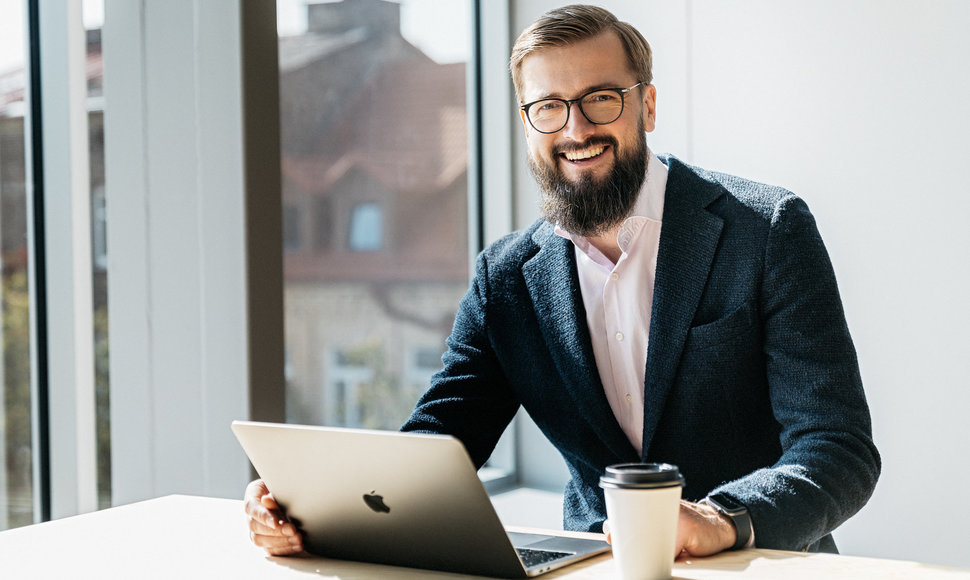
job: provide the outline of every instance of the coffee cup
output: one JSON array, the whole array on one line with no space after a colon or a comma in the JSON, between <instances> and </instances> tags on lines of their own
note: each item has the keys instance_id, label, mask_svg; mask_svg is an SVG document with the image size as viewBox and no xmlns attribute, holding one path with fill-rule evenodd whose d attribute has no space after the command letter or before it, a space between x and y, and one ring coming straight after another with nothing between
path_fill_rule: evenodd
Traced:
<instances>
[{"instance_id":1,"label":"coffee cup","mask_svg":"<svg viewBox=\"0 0 970 580\"><path fill-rule=\"evenodd\" d=\"M680 500L684 479L676 466L664 463L627 463L609 466L600 479L600 485L604 490L614 561L621 580L665 580L671 578L676 538Z\"/></svg>"}]
</instances>

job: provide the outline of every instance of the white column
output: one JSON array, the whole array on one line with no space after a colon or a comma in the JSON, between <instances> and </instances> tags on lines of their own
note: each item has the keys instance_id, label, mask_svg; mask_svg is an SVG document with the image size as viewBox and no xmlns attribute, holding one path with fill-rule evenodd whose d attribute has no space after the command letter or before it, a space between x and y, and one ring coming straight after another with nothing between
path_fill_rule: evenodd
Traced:
<instances>
[{"instance_id":1,"label":"white column","mask_svg":"<svg viewBox=\"0 0 970 580\"><path fill-rule=\"evenodd\" d=\"M174 492L239 498L250 473L248 462L232 435L228 423L239 418L283 419L282 249L280 244L278 117L275 4L272 0L247 1L175 0L106 0L103 39L105 78L106 203L108 231L112 469L113 503L120 504Z\"/></svg>"},{"instance_id":2,"label":"white column","mask_svg":"<svg viewBox=\"0 0 970 580\"><path fill-rule=\"evenodd\" d=\"M40 4L41 111L43 124L44 200L48 377L51 474L51 516L55 518L95 510L97 506L92 284L90 229L88 130L86 103L85 39L80 2L46 2Z\"/></svg>"},{"instance_id":3,"label":"white column","mask_svg":"<svg viewBox=\"0 0 970 580\"><path fill-rule=\"evenodd\" d=\"M480 54L471 61L477 69L468 88L469 119L475 119L481 114L480 123L469 133L471 157L469 167L468 206L471 212L481 211L482 238L486 245L512 230L515 206L510 142L517 136L518 116L513 108L514 94L508 70L508 49L511 43L509 26L510 10L507 2L480 2L478 6L479 30L471 30L471 36L480 38ZM516 439L522 419L517 417L498 443L487 464L495 470L487 477L505 480L516 475ZM478 228L469 227L469 263L473 264L479 251ZM478 172L481 172L480 191L478 185ZM474 269L470 267L470 275L474 275ZM475 159L480 157L481 165Z\"/></svg>"},{"instance_id":4,"label":"white column","mask_svg":"<svg viewBox=\"0 0 970 580\"><path fill-rule=\"evenodd\" d=\"M484 240L486 245L513 230L514 203L512 170L513 156L510 146L513 139L520 138L518 114L513 105L515 98L508 68L508 48L515 37L509 30L509 5L502 2L481 2L479 9L481 51L478 71L480 98L470 89L468 101L471 106L481 100L481 124L482 170ZM475 239L469 246L472 264L478 250ZM469 208L477 207L477 199L469 198ZM478 152L478 143L473 142L469 150ZM468 194L478 196L476 188L470 187ZM479 170L470 162L470 175ZM470 118L474 118L475 111L470 111ZM476 138L473 131L469 137Z\"/></svg>"}]
</instances>

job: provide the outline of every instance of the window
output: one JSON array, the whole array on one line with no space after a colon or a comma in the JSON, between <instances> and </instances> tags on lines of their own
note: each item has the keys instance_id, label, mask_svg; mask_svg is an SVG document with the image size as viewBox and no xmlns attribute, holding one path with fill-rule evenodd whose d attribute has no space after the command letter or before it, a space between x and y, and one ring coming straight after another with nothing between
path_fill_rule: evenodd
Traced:
<instances>
[{"instance_id":1,"label":"window","mask_svg":"<svg viewBox=\"0 0 970 580\"><path fill-rule=\"evenodd\" d=\"M302 214L299 208L292 205L284 205L283 210L283 225L284 237L283 242L284 250L291 252L299 251L302 247L302 237L301 218Z\"/></svg>"},{"instance_id":2,"label":"window","mask_svg":"<svg viewBox=\"0 0 970 580\"><path fill-rule=\"evenodd\" d=\"M104 74L101 55L102 0L61 4L32 0L0 0L0 255L3 355L0 359L0 529L176 491L233 496L249 473L241 451L224 425L247 414L266 421L283 417L275 369L283 367L278 314L272 306L277 281L272 265L285 264L286 378L290 421L398 428L436 368L458 303L468 286L469 256L476 250L477 204L467 204L478 164L469 150L466 85L471 26L454 25L470 19L471 0L436 3L427 0L315 2L280 0L281 34L273 37L264 2L235 6L234 19L205 3L192 10L174 3L116 3L104 31L111 70ZM42 374L30 366L32 290L27 234L30 223L46 226L59 255L49 305L72 303L70 316L50 315L44 329L91 340L64 356L90 357L90 372L69 363L48 366L61 372L49 397L32 398L31 385ZM70 71L71 94L62 93L62 77L44 81L45 129L61 127L48 144L71 144L70 155L42 150L48 194L66 196L50 202L38 220L28 220L30 120L33 113L25 100L24 5L45 9L50 33L37 35L44 71ZM265 60L251 56L268 42L279 44L283 200L276 196L276 167L263 170L260 146L276 140L240 131L257 126L275 135L276 126L233 109L244 90L247 106L276 104L275 96L239 81L241 56L249 78L265 79ZM117 314L111 317L114 389L108 390L108 283ZM45 443L30 430L41 422L33 410L52 401ZM69 132L81 118L88 128L88 144ZM185 50L172 50L171 35L192 39ZM277 235L283 221L283 248L258 242ZM46 463L65 477L34 477ZM60 355L73 348L52 340L47 347ZM91 247L80 249L87 215ZM243 202L270 199L269 206Z\"/></svg>"},{"instance_id":3,"label":"window","mask_svg":"<svg viewBox=\"0 0 970 580\"><path fill-rule=\"evenodd\" d=\"M381 250L384 243L384 216L381 206L377 203L363 203L355 206L352 211L350 219L350 229L349 246L351 250L360 252Z\"/></svg>"},{"instance_id":4,"label":"window","mask_svg":"<svg viewBox=\"0 0 970 580\"><path fill-rule=\"evenodd\" d=\"M104 146L104 98L102 93L104 73L101 46L104 0L82 0L86 33L87 108L88 114L90 194L91 219L92 277L95 390L95 421L97 453L97 488L99 508L111 507L110 403L109 380L109 360L107 281L108 271L106 218Z\"/></svg>"},{"instance_id":5,"label":"window","mask_svg":"<svg viewBox=\"0 0 970 580\"><path fill-rule=\"evenodd\" d=\"M324 3L278 0L283 192L284 204L309 209L284 221L284 240L304 239L304 251L284 253L288 421L396 430L403 423L440 361L459 300L467 289L469 274L469 165L466 81L471 34L471 2L348 0Z\"/></svg>"},{"instance_id":6,"label":"window","mask_svg":"<svg viewBox=\"0 0 970 580\"><path fill-rule=\"evenodd\" d=\"M314 218L315 248L318 250L326 250L331 244L332 227L331 223L332 219L332 211L330 199L325 198L319 198L314 208L315 212ZM287 231L286 225L283 232Z\"/></svg>"},{"instance_id":7,"label":"window","mask_svg":"<svg viewBox=\"0 0 970 580\"><path fill-rule=\"evenodd\" d=\"M406 372L407 379L405 383L413 402L428 388L432 375L440 369L442 365L440 349L433 346L427 347L415 347L415 345L406 345L407 351L406 355L408 362Z\"/></svg>"},{"instance_id":8,"label":"window","mask_svg":"<svg viewBox=\"0 0 970 580\"><path fill-rule=\"evenodd\" d=\"M2 394L0 398L0 529L28 524L50 516L111 505L106 278L107 252L105 229L103 116L101 40L102 0L85 0L77 10L18 0L0 0L0 10L4 15L0 37L0 254L3 354L0 363ZM49 414L51 400L48 343L40 339L68 317L78 329L89 332L89 340L76 343L92 366L78 382L90 388L78 387L78 424L67 426ZM55 28L69 22L79 31L82 17L86 31L74 36L76 44L57 39L49 52L55 60L73 51L85 76L77 92L52 90L31 77L25 52L28 4L30 8L31 35L39 35L41 20ZM48 119L43 136L32 122L45 115L54 101L63 110L64 99L75 99L87 130L88 147L69 168L62 158L48 158L44 140L68 140L65 118ZM64 429L56 437L75 446L75 487L60 497L72 497L54 508L49 485L55 455L50 426ZM73 271L68 278L51 278L69 269L55 266L75 259L74 248L91 249L91 253L74 264L90 268L84 275ZM74 195L72 175L83 175L88 181L80 181L80 203ZM32 345L35 324L44 325L44 333L37 332L38 345ZM51 215L70 216L65 222L49 223ZM32 38L31 46L43 45L43 38ZM29 93L38 98L31 104L24 99ZM73 308L78 305L85 311L78 316ZM43 249L35 242L43 233ZM76 235L89 239L78 245ZM38 174L44 166L43 182ZM39 16L37 10L51 10ZM60 308L55 315L52 304Z\"/></svg>"},{"instance_id":9,"label":"window","mask_svg":"<svg viewBox=\"0 0 970 580\"><path fill-rule=\"evenodd\" d=\"M322 412L327 424L338 426L363 427L382 423L381 418L367 416L376 409L367 403L377 396L380 388L378 375L383 369L377 368L380 362L378 350L364 346L353 350L339 350L335 352L330 369L331 379L322 391L325 397L323 403Z\"/></svg>"},{"instance_id":10,"label":"window","mask_svg":"<svg viewBox=\"0 0 970 580\"><path fill-rule=\"evenodd\" d=\"M24 7L21 0L0 0L0 11L4 16L0 29L0 273L2 280L0 287L2 354L0 358L0 468L0 530L34 522L33 490L32 420L30 382L30 334L28 272L26 170L25 131L30 130L25 125L25 68Z\"/></svg>"}]
</instances>

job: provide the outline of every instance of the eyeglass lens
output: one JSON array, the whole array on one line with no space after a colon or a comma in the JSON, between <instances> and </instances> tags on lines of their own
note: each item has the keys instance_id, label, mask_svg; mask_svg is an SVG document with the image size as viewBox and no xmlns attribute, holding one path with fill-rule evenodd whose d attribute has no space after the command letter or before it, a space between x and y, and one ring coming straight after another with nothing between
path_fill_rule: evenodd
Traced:
<instances>
[{"instance_id":1,"label":"eyeglass lens","mask_svg":"<svg viewBox=\"0 0 970 580\"><path fill-rule=\"evenodd\" d=\"M582 114L593 124L608 124L617 120L622 112L623 108L623 99L620 93L614 90L600 90L588 94L581 98L578 104ZM563 128L567 122L570 109L564 100L548 99L533 104L529 109L528 113L531 124L539 131L546 132L555 132Z\"/></svg>"}]
</instances>

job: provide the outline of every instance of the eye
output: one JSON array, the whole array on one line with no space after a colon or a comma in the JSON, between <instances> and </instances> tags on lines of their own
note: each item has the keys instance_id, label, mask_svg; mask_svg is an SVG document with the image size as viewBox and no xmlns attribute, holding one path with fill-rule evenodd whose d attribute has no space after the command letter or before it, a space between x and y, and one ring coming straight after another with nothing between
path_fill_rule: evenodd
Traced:
<instances>
[{"instance_id":1,"label":"eye","mask_svg":"<svg viewBox=\"0 0 970 580\"><path fill-rule=\"evenodd\" d=\"M533 106L535 112L544 114L555 113L563 108L563 103L555 100L548 100L546 101L541 101Z\"/></svg>"},{"instance_id":2,"label":"eye","mask_svg":"<svg viewBox=\"0 0 970 580\"><path fill-rule=\"evenodd\" d=\"M619 97L614 91L600 91L588 95L584 100L584 102L592 104L607 104L620 101Z\"/></svg>"}]
</instances>

